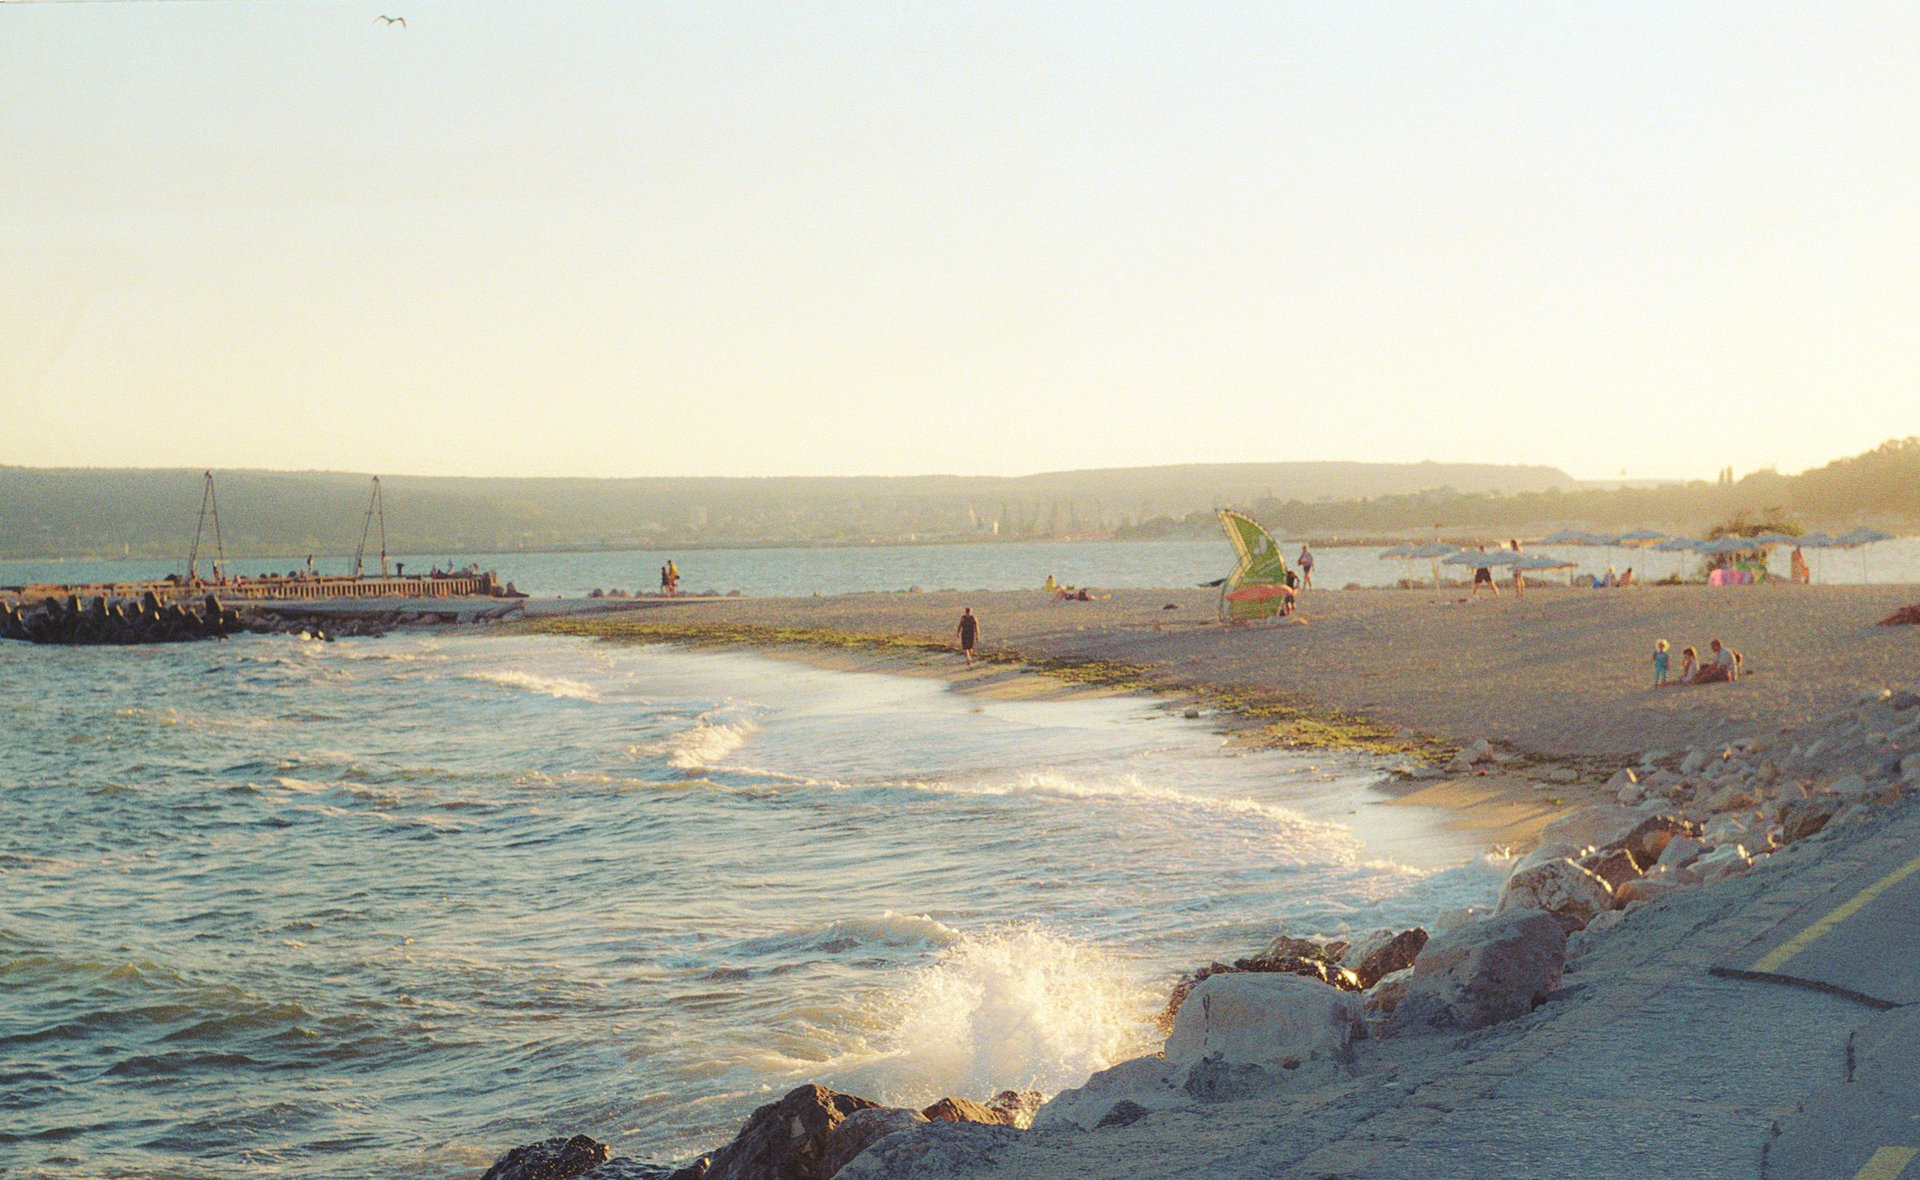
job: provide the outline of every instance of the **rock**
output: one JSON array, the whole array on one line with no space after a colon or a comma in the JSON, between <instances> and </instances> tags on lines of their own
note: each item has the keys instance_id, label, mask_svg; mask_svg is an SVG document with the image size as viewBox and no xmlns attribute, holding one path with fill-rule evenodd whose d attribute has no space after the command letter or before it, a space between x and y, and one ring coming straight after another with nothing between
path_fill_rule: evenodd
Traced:
<instances>
[{"instance_id":1,"label":"rock","mask_svg":"<svg viewBox=\"0 0 1920 1180\"><path fill-rule=\"evenodd\" d=\"M822 1154L819 1174L822 1180L830 1180L870 1146L886 1136L930 1121L930 1116L906 1108L875 1107L855 1111L844 1118L827 1134Z\"/></svg>"},{"instance_id":2,"label":"rock","mask_svg":"<svg viewBox=\"0 0 1920 1180\"><path fill-rule=\"evenodd\" d=\"M1655 864L1671 871L1684 868L1693 862L1706 847L1704 841L1690 836L1674 836L1668 841Z\"/></svg>"},{"instance_id":3,"label":"rock","mask_svg":"<svg viewBox=\"0 0 1920 1180\"><path fill-rule=\"evenodd\" d=\"M1920 783L1920 753L1903 756L1899 764L1899 773L1902 780L1909 782Z\"/></svg>"},{"instance_id":4,"label":"rock","mask_svg":"<svg viewBox=\"0 0 1920 1180\"><path fill-rule=\"evenodd\" d=\"M1393 1013L1406 995L1414 971L1409 967L1394 972L1378 981L1368 994L1365 1005L1368 1010L1388 1014Z\"/></svg>"},{"instance_id":5,"label":"rock","mask_svg":"<svg viewBox=\"0 0 1920 1180\"><path fill-rule=\"evenodd\" d=\"M1360 991L1364 989L1356 973L1341 966L1327 955L1327 947L1318 943L1283 936L1279 938L1258 958L1237 960L1231 965L1216 962L1198 970L1176 984L1157 1022L1164 1031L1171 1031L1176 1016L1189 994L1203 981L1215 975L1242 973L1279 973L1301 975L1343 990ZM1307 955L1295 953L1292 948L1305 948Z\"/></svg>"},{"instance_id":6,"label":"rock","mask_svg":"<svg viewBox=\"0 0 1920 1180\"><path fill-rule=\"evenodd\" d=\"M1835 793L1844 797L1857 797L1868 789L1868 785L1864 777L1857 773L1846 773L1828 784L1828 788Z\"/></svg>"},{"instance_id":7,"label":"rock","mask_svg":"<svg viewBox=\"0 0 1920 1180\"><path fill-rule=\"evenodd\" d=\"M1189 997L1164 1048L1167 1061L1192 1063L1212 1057L1234 1065L1280 1066L1316 1057L1346 1059L1348 1042L1357 1034L1365 1037L1361 1001L1352 993L1292 974L1245 973L1215 976L1203 982Z\"/></svg>"},{"instance_id":8,"label":"rock","mask_svg":"<svg viewBox=\"0 0 1920 1180\"><path fill-rule=\"evenodd\" d=\"M1744 847L1738 844L1729 844L1714 848L1701 856L1689 866L1706 883L1741 875L1751 867L1751 860Z\"/></svg>"},{"instance_id":9,"label":"rock","mask_svg":"<svg viewBox=\"0 0 1920 1180\"><path fill-rule=\"evenodd\" d=\"M1646 902L1655 900L1685 886L1681 881L1668 877L1660 879L1643 879L1627 882L1616 892L1616 900L1623 906L1633 902Z\"/></svg>"},{"instance_id":10,"label":"rock","mask_svg":"<svg viewBox=\"0 0 1920 1180\"><path fill-rule=\"evenodd\" d=\"M676 1169L672 1166L639 1161L628 1157L614 1157L583 1174L585 1180L684 1180L699 1180L704 1173L693 1171L689 1168Z\"/></svg>"},{"instance_id":11,"label":"rock","mask_svg":"<svg viewBox=\"0 0 1920 1180\"><path fill-rule=\"evenodd\" d=\"M1372 988L1387 975L1411 967L1431 936L1424 928L1417 927L1397 934L1381 931L1389 936L1385 941L1366 947L1359 960L1350 967L1363 990ZM1348 954L1362 951L1361 944L1357 944Z\"/></svg>"},{"instance_id":12,"label":"rock","mask_svg":"<svg viewBox=\"0 0 1920 1180\"><path fill-rule=\"evenodd\" d=\"M1690 775L1696 773L1705 766L1708 760L1708 755L1706 751L1696 747L1688 752L1679 764L1678 770L1681 775Z\"/></svg>"},{"instance_id":13,"label":"rock","mask_svg":"<svg viewBox=\"0 0 1920 1180\"><path fill-rule=\"evenodd\" d=\"M1655 863L1673 836L1700 836L1702 829L1701 824L1668 813L1644 818L1622 836L1611 842L1602 849L1623 848L1633 856L1635 863L1643 869Z\"/></svg>"},{"instance_id":14,"label":"rock","mask_svg":"<svg viewBox=\"0 0 1920 1180\"><path fill-rule=\"evenodd\" d=\"M556 1137L511 1149L490 1167L480 1180L570 1180L585 1173L608 1160L609 1152L606 1145L584 1135L577 1135L570 1138Z\"/></svg>"},{"instance_id":15,"label":"rock","mask_svg":"<svg viewBox=\"0 0 1920 1180\"><path fill-rule=\"evenodd\" d=\"M1606 931L1620 924L1626 918L1623 910L1612 910L1605 913L1597 915L1589 922L1583 933L1590 938Z\"/></svg>"},{"instance_id":16,"label":"rock","mask_svg":"<svg viewBox=\"0 0 1920 1180\"><path fill-rule=\"evenodd\" d=\"M1366 1036L1363 1001L1359 995L1292 973L1228 972L1214 974L1199 982L1181 1005L1162 1057L1138 1058L1093 1075L1085 1086L1062 1092L1041 1108L1033 1123L1036 1129L1064 1127L1096 1128L1124 1101L1151 1111L1247 1097L1307 1077L1321 1082L1346 1073L1351 1061L1350 1041Z\"/></svg>"},{"instance_id":17,"label":"rock","mask_svg":"<svg viewBox=\"0 0 1920 1180\"><path fill-rule=\"evenodd\" d=\"M1011 1124L996 1111L984 1104L964 1098L946 1097L919 1112L928 1120L933 1121Z\"/></svg>"},{"instance_id":18,"label":"rock","mask_svg":"<svg viewBox=\"0 0 1920 1180\"><path fill-rule=\"evenodd\" d=\"M685 1166L669 1174L665 1180L703 1180L711 1166L711 1156L702 1156Z\"/></svg>"},{"instance_id":19,"label":"rock","mask_svg":"<svg viewBox=\"0 0 1920 1180\"><path fill-rule=\"evenodd\" d=\"M1721 816L1707 823L1704 828L1703 837L1708 843L1718 846L1739 841L1749 833L1752 825L1742 816Z\"/></svg>"},{"instance_id":20,"label":"rock","mask_svg":"<svg viewBox=\"0 0 1920 1180\"><path fill-rule=\"evenodd\" d=\"M1128 1126L1153 1112L1134 1102L1124 1100L1115 1104L1096 1124L1096 1129L1117 1126Z\"/></svg>"},{"instance_id":21,"label":"rock","mask_svg":"<svg viewBox=\"0 0 1920 1180\"><path fill-rule=\"evenodd\" d=\"M1577 864L1605 882L1611 890L1616 890L1626 881L1638 878L1641 874L1630 853L1624 849L1614 849L1607 852L1595 852L1577 860Z\"/></svg>"},{"instance_id":22,"label":"rock","mask_svg":"<svg viewBox=\"0 0 1920 1180\"><path fill-rule=\"evenodd\" d=\"M836 1180L937 1180L994 1168L1002 1152L1019 1140L1023 1133L1001 1125L931 1122L913 1126L877 1141L840 1172Z\"/></svg>"},{"instance_id":23,"label":"rock","mask_svg":"<svg viewBox=\"0 0 1920 1180\"><path fill-rule=\"evenodd\" d=\"M1036 1090L1019 1091L1003 1090L986 1104L991 1109L1000 1113L1003 1122L1018 1129L1030 1128L1038 1110L1045 1100L1043 1094Z\"/></svg>"},{"instance_id":24,"label":"rock","mask_svg":"<svg viewBox=\"0 0 1920 1180\"><path fill-rule=\"evenodd\" d=\"M1577 782L1580 777L1578 770L1568 767L1556 767L1547 773L1546 778L1551 782L1563 784Z\"/></svg>"},{"instance_id":25,"label":"rock","mask_svg":"<svg viewBox=\"0 0 1920 1180\"><path fill-rule=\"evenodd\" d=\"M1407 993L1391 1017L1389 1028L1397 1033L1425 1029L1475 1029L1529 1013L1557 985L1565 964L1566 934L1557 919L1543 911L1523 908L1437 935L1424 949L1415 964Z\"/></svg>"},{"instance_id":26,"label":"rock","mask_svg":"<svg viewBox=\"0 0 1920 1180\"><path fill-rule=\"evenodd\" d=\"M1031 1126L1037 1131L1067 1128L1093 1129L1121 1102L1133 1103L1149 1110L1172 1109L1193 1104L1182 1088L1184 1072L1161 1056L1132 1059L1093 1074L1083 1086L1061 1091L1039 1109Z\"/></svg>"},{"instance_id":27,"label":"rock","mask_svg":"<svg viewBox=\"0 0 1920 1180\"><path fill-rule=\"evenodd\" d=\"M794 1089L777 1102L759 1107L748 1119L737 1137L714 1154L705 1180L827 1180L822 1171L827 1142L833 1130L855 1111L878 1108L879 1104L812 1084Z\"/></svg>"},{"instance_id":28,"label":"rock","mask_svg":"<svg viewBox=\"0 0 1920 1180\"><path fill-rule=\"evenodd\" d=\"M1539 910L1553 915L1567 933L1582 928L1594 915L1613 909L1613 889L1607 881L1570 860L1564 857L1519 869L1510 875L1502 888L1495 913L1505 913L1517 910Z\"/></svg>"},{"instance_id":29,"label":"rock","mask_svg":"<svg viewBox=\"0 0 1920 1180\"><path fill-rule=\"evenodd\" d=\"M1558 845L1573 849L1583 849L1590 846L1606 846L1624 838L1642 818L1637 813L1612 804L1597 804L1580 808L1548 824L1540 833L1541 846Z\"/></svg>"},{"instance_id":30,"label":"rock","mask_svg":"<svg viewBox=\"0 0 1920 1180\"><path fill-rule=\"evenodd\" d=\"M1782 843L1791 843L1813 836L1825 828L1841 806L1840 800L1833 797L1816 797L1785 802L1780 808L1779 817Z\"/></svg>"}]
</instances>

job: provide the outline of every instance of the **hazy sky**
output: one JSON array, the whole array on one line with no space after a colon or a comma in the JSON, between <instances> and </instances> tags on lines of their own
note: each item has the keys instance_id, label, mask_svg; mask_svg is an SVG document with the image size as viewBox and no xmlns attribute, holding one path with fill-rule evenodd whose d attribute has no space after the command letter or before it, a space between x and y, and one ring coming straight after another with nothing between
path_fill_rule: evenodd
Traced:
<instances>
[{"instance_id":1,"label":"hazy sky","mask_svg":"<svg viewBox=\"0 0 1920 1180\"><path fill-rule=\"evenodd\" d=\"M1015 473L1068 467L1284 459L1532 461L1591 477L1804 468L1920 428L1920 5L1440 4L765 5L422 0L0 4L0 463L308 467L455 474Z\"/></svg>"}]
</instances>

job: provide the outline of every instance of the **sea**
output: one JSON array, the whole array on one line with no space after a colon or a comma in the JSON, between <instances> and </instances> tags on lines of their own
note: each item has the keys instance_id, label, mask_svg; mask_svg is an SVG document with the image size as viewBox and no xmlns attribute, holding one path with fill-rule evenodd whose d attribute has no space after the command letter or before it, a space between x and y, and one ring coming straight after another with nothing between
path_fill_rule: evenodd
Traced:
<instances>
[{"instance_id":1,"label":"sea","mask_svg":"<svg viewBox=\"0 0 1920 1180\"><path fill-rule=\"evenodd\" d=\"M1376 757L1236 749L1214 724L1139 698L1012 700L965 693L935 678L831 671L768 657L546 637L441 632L322 642L281 635L123 649L0 646L0 1167L9 1177L476 1176L507 1147L555 1134L587 1133L638 1159L670 1162L725 1143L754 1108L807 1081L901 1104L1080 1085L1094 1071L1159 1046L1154 1018L1183 970L1256 951L1277 933L1334 934L1434 922L1494 900L1503 861L1376 790L1391 767Z\"/></svg>"},{"instance_id":2,"label":"sea","mask_svg":"<svg viewBox=\"0 0 1920 1180\"><path fill-rule=\"evenodd\" d=\"M1223 536L1155 541L1076 541L784 548L596 551L589 552L408 554L393 558L414 573L479 565L531 595L581 597L594 591L658 592L660 568L671 559L681 573L681 592L775 596L942 589L998 591L1037 588L1051 575L1060 583L1098 588L1193 586L1220 578L1232 571L1236 558ZM1390 558L1380 546L1331 546L1315 549L1315 585L1324 588L1392 586L1404 580L1470 577L1469 568ZM1920 537L1904 537L1860 548L1806 551L1816 583L1920 583ZM1632 569L1642 582L1675 575L1699 578L1702 559L1697 554L1593 546L1526 547L1526 551L1572 562L1571 569L1532 575L1541 581L1558 581ZM0 560L0 587L41 582L138 581L184 571L184 560L50 560ZM230 560L226 568L234 574L285 573L304 564L283 558ZM348 573L349 558L319 556L315 567L323 573ZM1786 578L1789 552L1777 549L1771 554L1773 574ZM1298 556L1298 543L1280 543L1290 563Z\"/></svg>"}]
</instances>

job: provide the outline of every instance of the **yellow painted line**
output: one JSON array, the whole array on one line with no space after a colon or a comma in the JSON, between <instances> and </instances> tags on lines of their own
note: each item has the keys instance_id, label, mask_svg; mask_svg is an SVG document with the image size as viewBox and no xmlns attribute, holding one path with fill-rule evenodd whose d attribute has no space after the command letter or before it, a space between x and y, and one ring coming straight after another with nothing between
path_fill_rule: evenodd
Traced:
<instances>
[{"instance_id":1,"label":"yellow painted line","mask_svg":"<svg viewBox=\"0 0 1920 1180\"><path fill-rule=\"evenodd\" d=\"M1854 1180L1895 1180L1920 1150L1912 1147L1881 1147L1854 1176Z\"/></svg>"},{"instance_id":2,"label":"yellow painted line","mask_svg":"<svg viewBox=\"0 0 1920 1180\"><path fill-rule=\"evenodd\" d=\"M1916 857L1871 885L1757 961L1750 970L1757 972L1773 972L1833 928L1869 904L1882 893L1910 875L1920 871L1920 857Z\"/></svg>"}]
</instances>

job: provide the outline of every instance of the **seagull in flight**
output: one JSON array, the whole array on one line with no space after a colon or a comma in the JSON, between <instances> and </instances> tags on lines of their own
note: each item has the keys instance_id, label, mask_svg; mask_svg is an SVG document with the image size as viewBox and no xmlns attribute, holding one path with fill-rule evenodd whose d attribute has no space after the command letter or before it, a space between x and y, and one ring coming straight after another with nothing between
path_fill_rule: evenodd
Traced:
<instances>
[{"instance_id":1,"label":"seagull in flight","mask_svg":"<svg viewBox=\"0 0 1920 1180\"><path fill-rule=\"evenodd\" d=\"M389 26L397 24L404 28L406 25L405 17L392 17L384 15L380 15L375 18L375 22L384 22Z\"/></svg>"}]
</instances>

